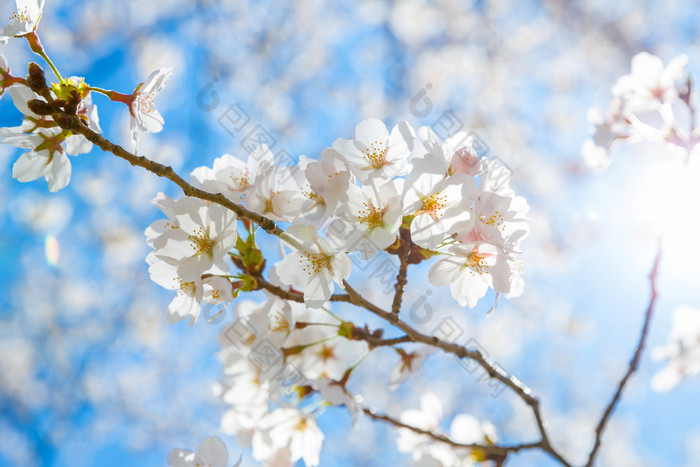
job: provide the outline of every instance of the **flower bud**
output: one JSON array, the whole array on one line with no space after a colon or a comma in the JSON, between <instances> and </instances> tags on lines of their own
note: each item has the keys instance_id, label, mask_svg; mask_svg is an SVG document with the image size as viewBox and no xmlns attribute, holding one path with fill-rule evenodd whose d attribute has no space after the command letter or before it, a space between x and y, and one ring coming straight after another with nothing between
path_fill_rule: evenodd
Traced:
<instances>
[{"instance_id":1,"label":"flower bud","mask_svg":"<svg viewBox=\"0 0 700 467\"><path fill-rule=\"evenodd\" d=\"M38 99L28 100L27 105L30 110L36 114L42 116L51 115L55 111L54 107L50 104L44 101Z\"/></svg>"},{"instance_id":2,"label":"flower bud","mask_svg":"<svg viewBox=\"0 0 700 467\"><path fill-rule=\"evenodd\" d=\"M37 63L31 62L28 66L28 70L27 83L30 88L37 94L43 95L47 88L44 71Z\"/></svg>"}]
</instances>

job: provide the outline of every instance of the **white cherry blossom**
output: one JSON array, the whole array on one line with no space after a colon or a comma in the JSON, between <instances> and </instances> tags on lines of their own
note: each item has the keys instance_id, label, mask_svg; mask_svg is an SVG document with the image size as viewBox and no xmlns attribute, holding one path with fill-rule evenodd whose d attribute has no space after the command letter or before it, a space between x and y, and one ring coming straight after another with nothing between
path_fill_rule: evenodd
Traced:
<instances>
[{"instance_id":1,"label":"white cherry blossom","mask_svg":"<svg viewBox=\"0 0 700 467\"><path fill-rule=\"evenodd\" d=\"M225 278L213 275L203 279L197 278L188 281L179 276L176 267L158 258L152 251L147 258L151 280L164 288L177 291L176 295L168 307L166 314L166 320L170 325L187 317L191 318L189 324L193 325L199 317L201 310L201 302L214 305L229 302L233 300L231 283ZM225 271L213 271L224 275Z\"/></svg>"},{"instance_id":2,"label":"white cherry blossom","mask_svg":"<svg viewBox=\"0 0 700 467\"><path fill-rule=\"evenodd\" d=\"M340 249L351 251L359 250L365 260L370 259L378 252L391 245L396 239L398 230L402 222L403 207L402 186L398 180L388 180L377 188L366 185L361 188L355 185L349 186L347 202L342 204L337 210L337 214L340 218L334 221L329 228L329 241Z\"/></svg>"},{"instance_id":3,"label":"white cherry blossom","mask_svg":"<svg viewBox=\"0 0 700 467\"><path fill-rule=\"evenodd\" d=\"M389 381L389 389L393 391L404 382L423 365L423 363L428 356L436 351L435 347L425 346L420 349L413 352L408 352L402 349L396 349L400 356L399 360L394 366L391 371Z\"/></svg>"},{"instance_id":4,"label":"white cherry blossom","mask_svg":"<svg viewBox=\"0 0 700 467\"><path fill-rule=\"evenodd\" d=\"M213 436L205 439L198 448L196 452L180 449L173 449L168 456L168 462L171 467L228 467L228 453L226 447L219 437ZM240 465L240 459L236 466Z\"/></svg>"},{"instance_id":5,"label":"white cherry blossom","mask_svg":"<svg viewBox=\"0 0 700 467\"><path fill-rule=\"evenodd\" d=\"M461 232L469 227L471 219L471 207L478 193L476 181L468 175L460 174L445 177L439 157L433 154L427 154L423 159L413 161L413 169L408 178L408 185L404 201L404 213L416 215L411 224L411 239L417 244L428 249L436 249L446 238L455 233Z\"/></svg>"},{"instance_id":6,"label":"white cherry blossom","mask_svg":"<svg viewBox=\"0 0 700 467\"><path fill-rule=\"evenodd\" d=\"M333 282L342 286L343 281L350 276L351 261L345 252L335 250L325 239L321 238L312 227L301 225L292 225L287 230L282 240L294 248L276 267L279 278L284 284L304 287L304 300L306 305L313 308L319 308L330 299L333 292Z\"/></svg>"},{"instance_id":7,"label":"white cherry blossom","mask_svg":"<svg viewBox=\"0 0 700 467\"><path fill-rule=\"evenodd\" d=\"M457 239L465 243L470 242L485 241L498 246L511 254L520 252L520 243L527 235L529 231L526 215L529 208L525 198L516 196L504 196L491 192L485 191L480 193L472 209L473 228L465 234L456 235Z\"/></svg>"},{"instance_id":8,"label":"white cherry blossom","mask_svg":"<svg viewBox=\"0 0 700 467\"><path fill-rule=\"evenodd\" d=\"M266 164L264 169L260 168L252 186L246 195L245 202L246 207L251 210L275 221L290 222L300 215L304 206L305 199L300 191L293 175L297 171L296 167L278 167ZM265 145L264 150L269 151Z\"/></svg>"},{"instance_id":9,"label":"white cherry blossom","mask_svg":"<svg viewBox=\"0 0 700 467\"><path fill-rule=\"evenodd\" d=\"M0 44L7 42L8 38L13 37L20 37L31 33L35 31L38 23L41 18L44 6L45 0L16 0L16 9L9 17L10 23L5 26L0 34Z\"/></svg>"},{"instance_id":10,"label":"white cherry blossom","mask_svg":"<svg viewBox=\"0 0 700 467\"><path fill-rule=\"evenodd\" d=\"M164 123L163 118L155 106L155 99L159 93L163 90L172 73L172 69L168 68L164 68L155 71L142 83L135 89L130 106L131 117L130 124L131 134L134 151L136 151L138 139L140 132L153 133L157 133L162 130Z\"/></svg>"},{"instance_id":11,"label":"white cherry blossom","mask_svg":"<svg viewBox=\"0 0 700 467\"><path fill-rule=\"evenodd\" d=\"M504 252L496 246L485 242L476 242L474 243L460 243L449 247L448 251L450 255L434 264L430 270L428 276L431 284L438 286L450 285L451 294L458 302L462 306L474 307L479 299L485 295L489 287L501 293L509 293L511 286L511 269Z\"/></svg>"},{"instance_id":12,"label":"white cherry blossom","mask_svg":"<svg viewBox=\"0 0 700 467\"><path fill-rule=\"evenodd\" d=\"M191 176L194 184L200 188L213 193L222 193L233 202L241 203L247 192L251 189L259 171L264 170L274 165L274 156L267 146L263 144L257 147L248 157L246 163L237 157L230 154L225 154L214 160L212 168L204 166L192 171Z\"/></svg>"},{"instance_id":13,"label":"white cherry blossom","mask_svg":"<svg viewBox=\"0 0 700 467\"><path fill-rule=\"evenodd\" d=\"M254 434L252 442L254 458L259 461L268 461L268 465L290 465L301 459L310 467L317 466L319 462L319 456L324 436L312 415L306 413L296 408L283 406L274 410L263 417L259 424L259 428ZM281 464L271 464L271 459L278 459Z\"/></svg>"},{"instance_id":14,"label":"white cherry blossom","mask_svg":"<svg viewBox=\"0 0 700 467\"><path fill-rule=\"evenodd\" d=\"M166 212L170 218L165 222L161 220L154 222L147 231L147 237L151 238L155 256L164 261L177 267L177 275L187 283L198 280L208 269L215 268L220 271L227 271L225 260L227 253L235 246L237 235L237 221L235 213L217 204L211 204L199 199L187 197L167 204ZM165 195L159 195L155 202L161 203Z\"/></svg>"},{"instance_id":15,"label":"white cherry blossom","mask_svg":"<svg viewBox=\"0 0 700 467\"><path fill-rule=\"evenodd\" d=\"M351 140L339 138L333 144L333 148L341 154L346 160L350 169L360 182L364 183L372 177L382 177L387 179L407 174L409 168L408 159L410 152L407 140L412 131L406 122L401 122L389 132L384 123L377 119L371 118L358 123L355 130L355 138Z\"/></svg>"}]
</instances>

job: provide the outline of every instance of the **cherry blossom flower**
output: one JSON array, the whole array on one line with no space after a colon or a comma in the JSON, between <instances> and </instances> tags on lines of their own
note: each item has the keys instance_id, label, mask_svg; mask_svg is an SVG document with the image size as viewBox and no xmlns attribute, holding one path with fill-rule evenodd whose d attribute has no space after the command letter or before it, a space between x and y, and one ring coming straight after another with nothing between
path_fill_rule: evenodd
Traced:
<instances>
[{"instance_id":1,"label":"cherry blossom flower","mask_svg":"<svg viewBox=\"0 0 700 467\"><path fill-rule=\"evenodd\" d=\"M10 23L4 27L0 35L0 44L7 42L8 38L13 37L22 37L35 31L38 23L40 21L45 1L43 0L16 0L16 11L10 17Z\"/></svg>"},{"instance_id":2,"label":"cherry blossom flower","mask_svg":"<svg viewBox=\"0 0 700 467\"><path fill-rule=\"evenodd\" d=\"M678 97L678 91L675 85L687 76L686 67L688 59L685 55L678 56L665 67L661 59L646 52L642 52L632 57L631 73L620 77L612 88L612 94L623 99L627 109L631 114L656 109L666 102L672 101Z\"/></svg>"},{"instance_id":3,"label":"cherry blossom flower","mask_svg":"<svg viewBox=\"0 0 700 467\"><path fill-rule=\"evenodd\" d=\"M253 437L252 443L253 447L253 457L259 461L269 461L274 458L287 465L292 464L301 459L310 467L319 465L319 455L324 437L313 416L295 408L283 406L274 410L263 417Z\"/></svg>"},{"instance_id":4,"label":"cherry blossom flower","mask_svg":"<svg viewBox=\"0 0 700 467\"><path fill-rule=\"evenodd\" d=\"M451 173L454 174L465 174L473 177L479 174L481 169L481 162L475 150L472 146L462 146L454 152L450 161Z\"/></svg>"},{"instance_id":5,"label":"cherry blossom flower","mask_svg":"<svg viewBox=\"0 0 700 467\"><path fill-rule=\"evenodd\" d=\"M213 436L205 439L195 453L189 450L173 449L168 456L168 462L171 467L228 467L228 453L226 447L219 437ZM240 461L233 467L240 465Z\"/></svg>"},{"instance_id":6,"label":"cherry blossom flower","mask_svg":"<svg viewBox=\"0 0 700 467\"><path fill-rule=\"evenodd\" d=\"M251 348L260 342L265 341L279 347L286 341L294 327L295 320L294 315L306 308L302 305L281 299L273 295L269 295L267 299L259 305L248 300L239 302L236 308L237 321L228 327L222 334L222 343L228 345L234 344L239 347L246 347Z\"/></svg>"},{"instance_id":7,"label":"cherry blossom flower","mask_svg":"<svg viewBox=\"0 0 700 467\"><path fill-rule=\"evenodd\" d=\"M249 156L246 163L231 154L225 154L213 161L213 168L203 166L192 171L191 176L194 184L200 188L213 193L222 193L233 202L240 203L251 188L259 172L274 165L274 156L267 146L263 144L257 147Z\"/></svg>"},{"instance_id":8,"label":"cherry blossom flower","mask_svg":"<svg viewBox=\"0 0 700 467\"><path fill-rule=\"evenodd\" d=\"M667 360L667 366L654 375L651 381L651 386L655 391L664 392L673 389L685 378L700 373L700 310L685 306L682 306L673 311L672 326L666 346L654 348L651 353L655 360Z\"/></svg>"},{"instance_id":9,"label":"cherry blossom flower","mask_svg":"<svg viewBox=\"0 0 700 467\"><path fill-rule=\"evenodd\" d=\"M290 222L301 214L305 199L294 179L292 171L297 169L289 167L278 168L273 163L260 168L252 186L246 195L245 202L247 208L253 211L276 221ZM264 145L259 149L270 154L266 156L258 156L266 160L273 160L271 151Z\"/></svg>"},{"instance_id":10,"label":"cherry blossom flower","mask_svg":"<svg viewBox=\"0 0 700 467\"><path fill-rule=\"evenodd\" d=\"M330 299L333 292L333 281L342 286L343 281L350 276L351 262L347 254L336 250L311 227L302 225L292 225L286 230L284 241L295 249L283 258L276 268L279 278L284 284L304 287L304 302L308 307L319 308Z\"/></svg>"},{"instance_id":11,"label":"cherry blossom flower","mask_svg":"<svg viewBox=\"0 0 700 467\"><path fill-rule=\"evenodd\" d=\"M400 356L399 360L392 369L390 374L389 389L393 391L421 367L423 363L428 356L436 351L435 347L425 346L418 350L413 352L407 352L402 349L396 349Z\"/></svg>"},{"instance_id":12,"label":"cherry blossom flower","mask_svg":"<svg viewBox=\"0 0 700 467\"><path fill-rule=\"evenodd\" d=\"M321 197L328 210L332 212L339 203L347 200L348 195L347 191L350 184L354 179L351 173L348 169L341 154L334 150L328 148L323 150L319 161L312 161L307 164L304 171L310 190L317 196Z\"/></svg>"},{"instance_id":13,"label":"cherry blossom flower","mask_svg":"<svg viewBox=\"0 0 700 467\"><path fill-rule=\"evenodd\" d=\"M401 122L389 132L384 123L377 119L371 118L359 123L356 127L354 141L340 138L333 143L333 148L341 154L346 160L350 169L360 182L365 183L372 177L382 177L388 179L398 176L405 175L408 171L408 157L410 153L407 140L413 132L406 122Z\"/></svg>"},{"instance_id":14,"label":"cherry blossom flower","mask_svg":"<svg viewBox=\"0 0 700 467\"><path fill-rule=\"evenodd\" d=\"M442 170L434 167L441 167L439 155L427 154L423 159L413 161L413 169L408 178L408 187L404 201L404 212L416 215L411 224L411 239L417 244L428 249L436 249L448 236L465 230L470 226L471 216L470 210L478 192L476 181L468 175L460 174L445 177Z\"/></svg>"},{"instance_id":15,"label":"cherry blossom flower","mask_svg":"<svg viewBox=\"0 0 700 467\"><path fill-rule=\"evenodd\" d=\"M155 107L155 99L159 93L163 90L172 73L172 69L167 68L154 71L146 80L138 86L131 97L130 108L131 117L130 124L131 134L134 151L136 151L138 139L140 132L153 133L157 133L161 131L164 123L164 119Z\"/></svg>"},{"instance_id":16,"label":"cherry blossom flower","mask_svg":"<svg viewBox=\"0 0 700 467\"><path fill-rule=\"evenodd\" d=\"M359 250L365 260L370 259L379 251L384 249L395 241L402 219L403 207L402 186L398 180L388 180L377 189L366 185L361 188L355 185L351 185L348 190L348 200L338 208L336 214L340 217L329 226L329 241L340 249L351 251Z\"/></svg>"},{"instance_id":17,"label":"cherry blossom flower","mask_svg":"<svg viewBox=\"0 0 700 467\"><path fill-rule=\"evenodd\" d=\"M329 379L306 379L305 383L310 386L315 390L319 391L325 402L331 405L338 406L345 406L352 417L355 424L357 423L357 417L360 409L359 405L355 399L347 390L342 382Z\"/></svg>"},{"instance_id":18,"label":"cherry blossom flower","mask_svg":"<svg viewBox=\"0 0 700 467\"><path fill-rule=\"evenodd\" d=\"M420 409L410 409L403 412L400 418L401 422L427 431L440 432L440 422L443 415L443 406L441 401L438 396L430 392L426 392L421 396L420 403ZM412 453L413 461L419 461L422 456L428 453L432 442L431 438L407 429L398 429L399 437L397 443L399 451L403 452Z\"/></svg>"},{"instance_id":19,"label":"cherry blossom flower","mask_svg":"<svg viewBox=\"0 0 700 467\"><path fill-rule=\"evenodd\" d=\"M5 90L15 83L15 79L9 73L9 66L5 57L0 53L0 97L4 94Z\"/></svg>"},{"instance_id":20,"label":"cherry blossom flower","mask_svg":"<svg viewBox=\"0 0 700 467\"><path fill-rule=\"evenodd\" d=\"M296 170L292 168L292 175L302 195L302 202L297 217L295 217L294 222L313 226L320 229L335 212L339 204L347 202L350 183L354 179L342 158L337 152L331 149L324 149L320 161L314 161L301 155Z\"/></svg>"},{"instance_id":21,"label":"cherry blossom flower","mask_svg":"<svg viewBox=\"0 0 700 467\"><path fill-rule=\"evenodd\" d=\"M462 131L458 132L442 141L432 128L426 126L418 129L417 136L411 155L413 160L424 158L428 153L436 157L430 159L430 173L441 173L445 175L464 174L474 177L480 173L481 162L474 145L474 136Z\"/></svg>"},{"instance_id":22,"label":"cherry blossom flower","mask_svg":"<svg viewBox=\"0 0 700 467\"><path fill-rule=\"evenodd\" d=\"M202 200L188 197L172 202L163 202L165 195L159 194L155 205L166 204L165 212L170 218L166 221L160 220L151 224L146 234L154 249L154 256L176 267L178 276L186 283L196 281L207 271L212 268L226 272L225 256L235 246L237 222L236 214L217 204L210 204Z\"/></svg>"},{"instance_id":23,"label":"cherry blossom flower","mask_svg":"<svg viewBox=\"0 0 700 467\"><path fill-rule=\"evenodd\" d=\"M327 378L334 380L341 380L348 369L367 353L368 347L366 341L350 340L338 335L341 321L323 309L306 308L294 312L295 327L283 345L283 349L287 361L306 378L314 379Z\"/></svg>"},{"instance_id":24,"label":"cherry blossom flower","mask_svg":"<svg viewBox=\"0 0 700 467\"><path fill-rule=\"evenodd\" d=\"M13 165L13 177L22 182L32 181L43 176L49 184L49 191L55 192L63 188L68 184L71 174L71 166L66 153L64 143L68 134L54 126L46 125L38 126L36 122L42 122L46 120L28 109L27 102L33 99L42 99L27 87L23 85L14 85L9 88L9 92L14 104L25 116L25 120L21 126L17 127L0 129L0 137L2 137L2 143L25 149L31 149L31 151L23 154Z\"/></svg>"},{"instance_id":25,"label":"cherry blossom flower","mask_svg":"<svg viewBox=\"0 0 700 467\"><path fill-rule=\"evenodd\" d=\"M168 307L166 313L166 320L170 325L189 316L190 320L189 324L193 326L200 314L202 301L212 305L233 301L231 284L226 278L215 276L210 276L203 279L199 278L188 281L178 275L176 267L156 257L155 253L151 252L147 258L151 280L164 288L177 291L176 295ZM217 271L221 274L225 274L225 271Z\"/></svg>"},{"instance_id":26,"label":"cherry blossom flower","mask_svg":"<svg viewBox=\"0 0 700 467\"><path fill-rule=\"evenodd\" d=\"M401 452L411 453L415 465L437 465L445 467L461 467L477 465L477 459L472 457L473 450L465 448L456 448L447 444L439 442L425 435L419 434L407 429L399 429L398 448ZM449 438L457 443L466 444L493 444L497 439L495 429L489 421L480 422L473 416L466 414L458 414L453 420L450 429ZM440 423L443 413L442 401L433 393L424 393L421 398L419 410L411 409L402 413L401 421L411 426L435 433L441 433Z\"/></svg>"},{"instance_id":27,"label":"cherry blossom flower","mask_svg":"<svg viewBox=\"0 0 700 467\"><path fill-rule=\"evenodd\" d=\"M491 192L485 191L480 193L472 208L472 219L475 225L468 233L456 235L457 239L466 243L480 241L486 241L501 248L506 252L510 254L520 253L520 243L527 235L529 231L526 215L529 207L524 197L504 196Z\"/></svg>"},{"instance_id":28,"label":"cherry blossom flower","mask_svg":"<svg viewBox=\"0 0 700 467\"><path fill-rule=\"evenodd\" d=\"M279 394L281 382L277 377L282 368L282 356L280 351L279 358L267 362L267 367L257 364L251 356L250 350L233 345L226 347L220 351L218 355L222 363L225 377L224 381L217 391L225 403L240 411L251 411L260 414L267 411L268 401L275 398ZM223 332L222 336L230 335L231 329Z\"/></svg>"},{"instance_id":29,"label":"cherry blossom flower","mask_svg":"<svg viewBox=\"0 0 700 467\"><path fill-rule=\"evenodd\" d=\"M448 251L451 255L437 262L430 270L428 275L430 283L437 286L450 285L451 294L458 302L462 306L474 307L479 299L485 295L489 287L501 293L509 293L511 286L511 269L504 252L494 245L484 242L476 242L474 243L460 243L449 247Z\"/></svg>"},{"instance_id":30,"label":"cherry blossom flower","mask_svg":"<svg viewBox=\"0 0 700 467\"><path fill-rule=\"evenodd\" d=\"M9 88L9 92L14 104L25 116L23 123L17 127L0 129L0 135L2 142L19 148L33 150L22 155L13 166L13 177L22 182L32 181L43 176L49 184L49 191L54 192L63 188L69 183L71 174L71 165L67 155L76 155L88 152L92 149L92 143L80 135L74 135L67 131L63 131L54 123L45 117L36 114L30 110L27 103L31 100L45 100L23 85L14 85ZM87 124L95 131L100 131L96 108L91 102L88 94L78 108L79 115L83 116ZM72 77L68 82L73 84Z\"/></svg>"}]
</instances>

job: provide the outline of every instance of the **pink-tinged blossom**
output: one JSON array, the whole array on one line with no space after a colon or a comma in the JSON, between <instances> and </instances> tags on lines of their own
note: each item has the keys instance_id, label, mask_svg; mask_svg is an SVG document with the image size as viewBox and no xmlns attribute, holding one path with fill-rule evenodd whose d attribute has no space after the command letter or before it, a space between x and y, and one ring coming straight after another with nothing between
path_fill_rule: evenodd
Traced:
<instances>
[{"instance_id":1,"label":"pink-tinged blossom","mask_svg":"<svg viewBox=\"0 0 700 467\"><path fill-rule=\"evenodd\" d=\"M225 445L218 437L214 436L205 439L195 453L189 450L173 449L168 456L168 462L171 467L228 467L228 453ZM234 467L240 465L240 461Z\"/></svg>"},{"instance_id":2,"label":"pink-tinged blossom","mask_svg":"<svg viewBox=\"0 0 700 467\"><path fill-rule=\"evenodd\" d=\"M678 98L677 83L687 78L686 66L689 59L684 55L678 56L665 67L661 59L646 52L642 52L632 57L631 73L620 77L612 88L612 94L623 99L628 112L635 113L658 109L663 104Z\"/></svg>"},{"instance_id":3,"label":"pink-tinged blossom","mask_svg":"<svg viewBox=\"0 0 700 467\"><path fill-rule=\"evenodd\" d=\"M470 146L462 146L453 153L450 163L451 173L454 174L465 174L474 177L480 173L481 167L481 162L474 148Z\"/></svg>"},{"instance_id":4,"label":"pink-tinged blossom","mask_svg":"<svg viewBox=\"0 0 700 467\"><path fill-rule=\"evenodd\" d=\"M365 183L371 178L378 177L388 179L406 174L408 170L409 143L405 138L413 132L406 122L401 122L389 132L384 123L374 117L358 123L355 130L355 138L351 140L339 138L333 144L333 148L345 158L350 169L360 182Z\"/></svg>"},{"instance_id":5,"label":"pink-tinged blossom","mask_svg":"<svg viewBox=\"0 0 700 467\"><path fill-rule=\"evenodd\" d=\"M43 0L16 0L16 9L9 17L10 23L5 26L0 34L0 44L7 42L8 38L13 37L20 37L34 32L41 18L45 1Z\"/></svg>"},{"instance_id":6,"label":"pink-tinged blossom","mask_svg":"<svg viewBox=\"0 0 700 467\"><path fill-rule=\"evenodd\" d=\"M474 307L480 298L485 295L489 287L500 293L509 293L511 286L511 269L504 252L496 246L485 242L476 242L474 243L459 243L448 248L448 256L434 264L428 274L430 283L436 286L444 286L449 285L451 293L461 306Z\"/></svg>"},{"instance_id":7,"label":"pink-tinged blossom","mask_svg":"<svg viewBox=\"0 0 700 467\"><path fill-rule=\"evenodd\" d=\"M466 233L457 235L457 239L465 243L483 241L496 245L509 254L515 254L520 253L520 243L527 236L529 229L526 215L529 209L525 198L516 196L504 196L491 192L485 191L480 193L472 209L473 228Z\"/></svg>"},{"instance_id":8,"label":"pink-tinged blossom","mask_svg":"<svg viewBox=\"0 0 700 467\"><path fill-rule=\"evenodd\" d=\"M313 416L296 408L283 406L272 411L262 418L252 440L253 456L257 461L266 461L266 465L292 465L301 458L308 467L318 466L319 462L319 456L324 437Z\"/></svg>"},{"instance_id":9,"label":"pink-tinged blossom","mask_svg":"<svg viewBox=\"0 0 700 467\"><path fill-rule=\"evenodd\" d=\"M276 270L280 280L286 285L292 285L304 288L304 300L307 307L319 308L329 300L333 292L334 282L342 286L343 281L350 276L351 260L345 252L335 250L325 239L321 238L312 227L300 225L292 225L287 230L282 239L294 249L278 263Z\"/></svg>"}]
</instances>

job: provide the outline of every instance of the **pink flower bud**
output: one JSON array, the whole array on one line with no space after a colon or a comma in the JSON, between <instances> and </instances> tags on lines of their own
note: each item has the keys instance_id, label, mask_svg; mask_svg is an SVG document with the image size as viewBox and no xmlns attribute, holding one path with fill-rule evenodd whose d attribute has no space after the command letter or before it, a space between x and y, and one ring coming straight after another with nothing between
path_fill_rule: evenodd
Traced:
<instances>
[{"instance_id":1,"label":"pink flower bud","mask_svg":"<svg viewBox=\"0 0 700 467\"><path fill-rule=\"evenodd\" d=\"M480 160L474 149L471 147L463 146L456 151L452 157L451 164L453 174L466 174L472 176L476 176L480 171L481 165Z\"/></svg>"}]
</instances>

